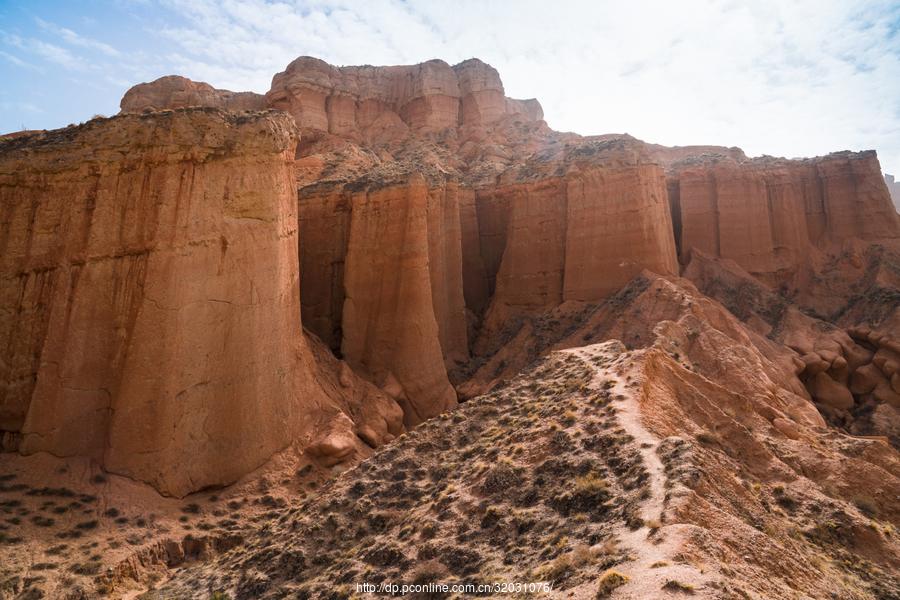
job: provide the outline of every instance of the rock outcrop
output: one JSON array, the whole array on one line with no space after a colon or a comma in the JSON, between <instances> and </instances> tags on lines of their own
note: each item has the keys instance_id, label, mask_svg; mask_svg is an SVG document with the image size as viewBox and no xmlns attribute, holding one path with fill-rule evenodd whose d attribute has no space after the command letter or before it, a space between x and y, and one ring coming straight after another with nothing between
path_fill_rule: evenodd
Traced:
<instances>
[{"instance_id":1,"label":"rock outcrop","mask_svg":"<svg viewBox=\"0 0 900 600\"><path fill-rule=\"evenodd\" d=\"M296 194L291 166L297 137L291 118L277 113L234 115L209 108L92 121L80 127L11 140L0 145L0 204L3 208L0 333L4 342L1 411L2 428L23 454L45 451L58 456L90 456L108 470L150 483L164 494L181 495L206 486L227 484L258 466L279 449L311 435L331 403L316 381L313 362L301 333L297 247ZM399 433L395 422L380 429Z\"/></svg>"},{"instance_id":2,"label":"rock outcrop","mask_svg":"<svg viewBox=\"0 0 900 600\"><path fill-rule=\"evenodd\" d=\"M267 109L265 96L251 92L235 92L214 88L206 82L195 82L184 77L172 75L162 77L152 82L139 84L129 89L120 102L121 111L125 113L193 107L207 107L233 111L258 111Z\"/></svg>"},{"instance_id":3,"label":"rock outcrop","mask_svg":"<svg viewBox=\"0 0 900 600\"><path fill-rule=\"evenodd\" d=\"M673 164L670 170L669 193L678 244L683 262L693 247L720 258L732 259L753 275L771 284L788 281L815 251L829 249L849 239L878 240L900 238L900 217L893 208L874 152L851 153L842 152L815 159L791 160L762 158L745 161L723 156L687 159Z\"/></svg>"},{"instance_id":4,"label":"rock outcrop","mask_svg":"<svg viewBox=\"0 0 900 600\"><path fill-rule=\"evenodd\" d=\"M7 245L31 257L62 225L43 226L46 217L69 228L41 266L23 266L6 253L8 280L30 273L18 285L6 285L8 377L0 416L9 447L102 457L105 466L150 479L163 448L197 445L196 427L233 443L230 425L201 420L166 440L147 443L118 422L140 420L166 432L166 419L187 420L163 401L145 418L149 395L210 398L250 391L217 382L226 376L182 360L187 375L132 391L130 362L161 353L163 362L201 344L168 335L142 342L150 327L165 331L170 318L202 312L197 322L227 322L274 333L253 338L273 370L249 361L254 369L293 374L301 387L322 359L310 360L297 318L374 388L356 398L382 394L366 435L354 413L323 427L310 452L346 452L359 439L372 446L397 433L396 404L408 427L456 406L458 387L466 397L485 383L466 387L465 380L493 363L492 384L511 374L513 340L531 357L548 316L605 303L643 272L675 278L696 252L737 263L750 277L779 288L815 314L843 315L842 327L867 325L879 335L896 317L883 315L876 327L861 317L860 277L887 294L876 309L890 316L891 259L865 264L862 258L875 241L888 254L900 238L900 217L892 210L874 152L836 154L810 160L748 159L740 149L703 146L667 148L620 135L584 137L549 130L537 102L508 99L496 70L475 58L452 66L438 59L411 66L339 68L302 56L275 77L267 95L230 92L175 76L131 88L122 101L123 120L90 123L77 134L38 134L5 140L8 179L17 196L9 202ZM253 385L271 404L277 423L261 423L252 437L272 426L271 440L235 460L223 453L225 480L304 434L309 415L289 397L322 395L319 388L298 392L261 376ZM863 369L855 384L843 377L832 359L826 376L802 370L800 390L845 419L876 389L883 405L893 373ZM104 349L91 354L115 366L96 382L58 373L72 357L68 318L84 323L114 321L116 327L99 337L88 324L77 331ZM44 206L38 172L60 172L88 172L52 185L75 185L83 208ZM298 189L293 210L228 219L238 196L262 203L273 193L281 203ZM60 273L69 281L141 281L82 306L76 282L62 295ZM292 118L307 136L295 150L292 138L265 156L259 154L269 123L289 130ZM68 421L86 420L81 441L52 426L57 404ZM210 238L221 228L216 277L189 277L190 270L211 268ZM216 464L182 482L157 484L176 494L192 487L222 465ZM248 331L213 330L209 343L236 343ZM228 346L212 355L223 370L238 371ZM39 150L48 158L25 169L17 153ZM230 312L254 310L267 315L260 326ZM833 273L837 255L856 265L844 276ZM109 213L118 215L119 230L92 224ZM104 185L115 189L107 205L93 207ZM113 256L101 277L89 257ZM247 272L275 273L262 288ZM263 107L281 109L281 116L242 112ZM239 281L252 281L247 302L240 299ZM306 405L339 406L342 395ZM182 206L200 194L206 209ZM87 401L51 400L86 393ZM804 345L779 340L805 356ZM159 108L208 107L172 113ZM51 157L62 150L71 154L64 162ZM248 234L224 228L246 224ZM104 246L90 246L102 230ZM191 120L212 120L204 130ZM111 153L127 146L129 158ZM276 335L272 322L286 323Z\"/></svg>"},{"instance_id":5,"label":"rock outcrop","mask_svg":"<svg viewBox=\"0 0 900 600\"><path fill-rule=\"evenodd\" d=\"M517 115L530 121L540 121L544 116L537 100L515 100L506 98L501 80L496 70L477 59L470 59L452 67L440 59L410 66L372 67L334 67L316 58L300 57L288 65L284 72L275 75L270 91L266 95L268 106L284 110L293 115L299 126L370 142L395 140L405 137L409 132L418 133L437 132L452 128L488 125L506 115Z\"/></svg>"}]
</instances>

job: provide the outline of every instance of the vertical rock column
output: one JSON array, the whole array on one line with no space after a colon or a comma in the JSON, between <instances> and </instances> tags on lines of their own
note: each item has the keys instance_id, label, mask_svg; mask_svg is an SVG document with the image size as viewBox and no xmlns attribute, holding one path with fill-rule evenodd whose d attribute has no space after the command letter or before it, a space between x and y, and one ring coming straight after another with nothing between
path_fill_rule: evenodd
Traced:
<instances>
[{"instance_id":1,"label":"vertical rock column","mask_svg":"<svg viewBox=\"0 0 900 600\"><path fill-rule=\"evenodd\" d=\"M455 406L456 395L448 380L441 345L441 335L435 313L429 257L429 191L424 179L416 174L407 183L354 193L352 200L350 233L344 273L343 334L342 351L344 359L356 369L373 377L376 382L398 400L403 408L407 425L413 425Z\"/></svg>"},{"instance_id":2,"label":"vertical rock column","mask_svg":"<svg viewBox=\"0 0 900 600\"><path fill-rule=\"evenodd\" d=\"M0 200L5 217L0 242L4 249L0 266L1 334L5 340L3 409L10 414L3 426L21 425L21 452L90 456L109 470L151 483L164 494L181 495L206 486L229 483L256 467L299 435L318 401L306 360L300 324L296 202L291 166L296 139L293 121L284 114L234 115L204 108L139 116L128 115L0 145Z\"/></svg>"}]
</instances>

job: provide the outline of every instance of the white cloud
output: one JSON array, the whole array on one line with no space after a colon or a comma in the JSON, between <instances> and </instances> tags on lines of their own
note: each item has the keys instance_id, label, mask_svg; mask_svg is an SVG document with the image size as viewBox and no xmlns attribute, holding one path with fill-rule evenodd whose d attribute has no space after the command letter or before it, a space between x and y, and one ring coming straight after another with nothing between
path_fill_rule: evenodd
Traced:
<instances>
[{"instance_id":1,"label":"white cloud","mask_svg":"<svg viewBox=\"0 0 900 600\"><path fill-rule=\"evenodd\" d=\"M628 132L649 141L670 144L710 143L742 146L748 153L793 156L824 154L832 150L878 148L885 168L900 172L900 6L887 0L848 3L840 0L763 1L701 0L690 2L562 2L548 6L544 0L524 0L514 3L461 0L454 2L379 0L363 3L346 0L298 2L163 0L188 24L165 29L162 34L178 46L170 61L189 77L204 79L219 87L267 91L271 76L298 55L312 54L335 64L392 64L417 62L437 57L453 63L475 55L498 68L511 96L539 98L551 127L583 133Z\"/></svg>"},{"instance_id":2,"label":"white cloud","mask_svg":"<svg viewBox=\"0 0 900 600\"><path fill-rule=\"evenodd\" d=\"M81 35L67 28L61 27L53 23L44 20L40 18L35 19L40 28L57 36L62 41L68 44L100 51L108 56L115 57L120 55L119 51L107 44Z\"/></svg>"},{"instance_id":3,"label":"white cloud","mask_svg":"<svg viewBox=\"0 0 900 600\"><path fill-rule=\"evenodd\" d=\"M0 56L9 62L17 66L25 68L34 68L34 66L27 62L12 54L0 50Z\"/></svg>"},{"instance_id":4,"label":"white cloud","mask_svg":"<svg viewBox=\"0 0 900 600\"><path fill-rule=\"evenodd\" d=\"M35 38L26 38L0 30L0 38L5 44L30 53L39 57L46 61L59 65L67 69L76 70L84 70L88 64L67 49ZM19 59L19 63L25 63Z\"/></svg>"}]
</instances>

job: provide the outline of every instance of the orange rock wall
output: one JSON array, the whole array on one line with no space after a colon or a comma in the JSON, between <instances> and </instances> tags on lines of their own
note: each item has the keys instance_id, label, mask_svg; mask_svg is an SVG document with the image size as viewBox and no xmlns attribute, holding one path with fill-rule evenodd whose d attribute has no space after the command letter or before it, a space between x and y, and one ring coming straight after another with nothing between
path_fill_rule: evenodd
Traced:
<instances>
[{"instance_id":1,"label":"orange rock wall","mask_svg":"<svg viewBox=\"0 0 900 600\"><path fill-rule=\"evenodd\" d=\"M664 274L677 274L678 269L664 174L657 165L596 166L573 171L564 176L506 185L480 191L479 219L482 255L490 278L499 255L495 287L488 320L493 328L517 314L554 307L568 300L595 301L608 296L645 269Z\"/></svg>"},{"instance_id":2,"label":"orange rock wall","mask_svg":"<svg viewBox=\"0 0 900 600\"><path fill-rule=\"evenodd\" d=\"M407 184L354 193L352 199L350 233L343 281L345 292L342 320L343 339L341 349L344 359L353 367L368 374L403 406L407 424L414 424L456 405L456 395L447 377L441 343L441 331L436 318L432 281L440 282L451 275L440 271L441 259L436 260L436 274L432 276L429 252L430 248L444 248L439 235L434 243L429 236L429 190L423 178L414 176ZM445 297L437 303L449 313L451 308ZM444 329L447 339L453 339L449 329Z\"/></svg>"},{"instance_id":3,"label":"orange rock wall","mask_svg":"<svg viewBox=\"0 0 900 600\"><path fill-rule=\"evenodd\" d=\"M460 191L457 183L448 183L439 187L432 187L428 190L427 207L428 263L431 286L433 310L438 326L440 344L447 367L464 363L469 359L463 276L462 236L460 214Z\"/></svg>"},{"instance_id":4,"label":"orange rock wall","mask_svg":"<svg viewBox=\"0 0 900 600\"><path fill-rule=\"evenodd\" d=\"M3 427L21 431L21 452L91 456L109 470L148 482L164 493L179 495L206 486L226 483L255 468L302 430L305 406L297 403L310 384L297 362L303 347L299 321L296 204L291 167L295 137L291 119L278 115L239 119L209 110L123 117L49 134L30 143L0 146L0 198L4 213L0 334L4 340Z\"/></svg>"},{"instance_id":5,"label":"orange rock wall","mask_svg":"<svg viewBox=\"0 0 900 600\"><path fill-rule=\"evenodd\" d=\"M293 115L300 126L365 141L381 141L403 137L409 132L428 133L457 127L478 126L493 122L510 113L531 121L542 120L543 113L537 100L512 100L505 97L502 83L495 69L475 58L452 67L443 61L433 60L418 65L379 67L334 67L318 59L301 56L273 78L272 87L266 96L268 106L286 111Z\"/></svg>"},{"instance_id":6,"label":"orange rock wall","mask_svg":"<svg viewBox=\"0 0 900 600\"><path fill-rule=\"evenodd\" d=\"M725 159L695 162L673 167L669 182L670 196L680 235L678 242L683 259L692 247L719 257L733 259L749 272L771 283L778 282L783 274L793 272L816 247L822 249L851 238L873 240L900 237L900 219L893 207L874 152L839 153L816 159L797 161L758 159L741 162Z\"/></svg>"},{"instance_id":7,"label":"orange rock wall","mask_svg":"<svg viewBox=\"0 0 900 600\"><path fill-rule=\"evenodd\" d=\"M566 196L567 202L565 263L562 299L588 301L601 299L616 291L645 269L661 274L677 275L678 271L671 219L668 207L665 178L661 169L655 165L640 165L635 167L597 168L573 174L567 178Z\"/></svg>"}]
</instances>

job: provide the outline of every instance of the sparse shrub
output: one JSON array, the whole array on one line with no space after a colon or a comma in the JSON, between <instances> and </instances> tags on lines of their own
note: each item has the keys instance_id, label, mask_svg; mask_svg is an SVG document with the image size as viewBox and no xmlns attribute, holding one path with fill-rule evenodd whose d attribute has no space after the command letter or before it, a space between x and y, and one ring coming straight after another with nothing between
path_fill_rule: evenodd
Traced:
<instances>
[{"instance_id":1,"label":"sparse shrub","mask_svg":"<svg viewBox=\"0 0 900 600\"><path fill-rule=\"evenodd\" d=\"M608 488L607 483L603 477L599 476L596 472L593 471L585 475L577 477L575 483L575 488L576 492L581 493L592 494Z\"/></svg>"},{"instance_id":2,"label":"sparse shrub","mask_svg":"<svg viewBox=\"0 0 900 600\"><path fill-rule=\"evenodd\" d=\"M677 580L669 579L662 587L662 589L675 592L679 592L687 594L693 594L695 589L693 585L686 583L681 582Z\"/></svg>"},{"instance_id":3,"label":"sparse shrub","mask_svg":"<svg viewBox=\"0 0 900 600\"><path fill-rule=\"evenodd\" d=\"M597 591L595 597L598 600L609 598L614 590L628 582L629 577L613 569L608 569L600 578Z\"/></svg>"},{"instance_id":4,"label":"sparse shrub","mask_svg":"<svg viewBox=\"0 0 900 600\"><path fill-rule=\"evenodd\" d=\"M863 497L855 497L852 501L855 506L865 515L870 518L876 516L877 512L876 506L871 499Z\"/></svg>"},{"instance_id":5,"label":"sparse shrub","mask_svg":"<svg viewBox=\"0 0 900 600\"><path fill-rule=\"evenodd\" d=\"M697 434L696 439L700 442L707 445L718 445L720 441L719 437L714 433L709 431L705 431Z\"/></svg>"},{"instance_id":6,"label":"sparse shrub","mask_svg":"<svg viewBox=\"0 0 900 600\"><path fill-rule=\"evenodd\" d=\"M102 565L98 562L89 562L87 563L78 563L70 567L69 570L74 573L81 575L92 576L97 575L100 571Z\"/></svg>"},{"instance_id":7,"label":"sparse shrub","mask_svg":"<svg viewBox=\"0 0 900 600\"><path fill-rule=\"evenodd\" d=\"M55 523L54 519L43 517L38 515L31 518L32 523L40 527L52 527Z\"/></svg>"}]
</instances>

